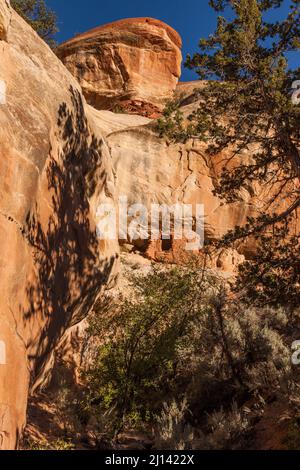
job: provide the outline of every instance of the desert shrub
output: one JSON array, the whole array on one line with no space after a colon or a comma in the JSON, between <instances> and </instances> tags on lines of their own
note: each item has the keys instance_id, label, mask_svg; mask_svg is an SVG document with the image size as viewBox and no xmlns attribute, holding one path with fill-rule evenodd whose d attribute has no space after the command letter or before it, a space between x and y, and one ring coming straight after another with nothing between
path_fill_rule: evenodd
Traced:
<instances>
[{"instance_id":1,"label":"desert shrub","mask_svg":"<svg viewBox=\"0 0 300 470\"><path fill-rule=\"evenodd\" d=\"M54 396L56 407L56 414L55 418L60 424L62 428L64 438L68 441L75 431L78 431L80 428L80 422L78 418L76 413L77 391L66 384L62 384L62 386L58 388L57 392Z\"/></svg>"},{"instance_id":2,"label":"desert shrub","mask_svg":"<svg viewBox=\"0 0 300 470\"><path fill-rule=\"evenodd\" d=\"M29 439L27 443L26 442L26 447L28 450L37 451L47 451L51 450L60 451L70 451L75 449L75 446L70 439L59 439L49 442L45 440L36 441L36 440Z\"/></svg>"},{"instance_id":3,"label":"desert shrub","mask_svg":"<svg viewBox=\"0 0 300 470\"><path fill-rule=\"evenodd\" d=\"M117 104L116 103L112 110L113 113L118 114L126 114L126 110L121 105Z\"/></svg>"},{"instance_id":4,"label":"desert shrub","mask_svg":"<svg viewBox=\"0 0 300 470\"><path fill-rule=\"evenodd\" d=\"M156 449L173 450L187 450L191 449L212 450L221 450L241 448L246 441L250 430L250 422L245 411L238 407L237 403L233 402L231 408L226 411L222 408L219 410L207 415L205 424L197 428L193 427L188 421L187 417L191 414L185 397L182 402L178 403L174 400L169 404L164 404L161 414L157 421L157 431L155 445Z\"/></svg>"},{"instance_id":5,"label":"desert shrub","mask_svg":"<svg viewBox=\"0 0 300 470\"><path fill-rule=\"evenodd\" d=\"M258 400L261 406L263 396L277 390L288 381L290 374L290 351L285 342L284 333L287 327L288 316L284 309L264 308L251 308L232 297L224 280L209 273L204 274L197 269L178 268L166 269L155 268L150 274L132 276L130 294L125 298L117 298L115 307L106 309L96 308L90 320L89 337L97 337L97 351L93 361L82 373L86 387L81 409L98 421L98 429L112 436L123 428L142 428L151 424L157 431L157 445L161 448L167 448L172 445L179 449L191 447L193 439L202 448L228 448L234 446L249 427L242 410L243 403Z\"/></svg>"},{"instance_id":6,"label":"desert shrub","mask_svg":"<svg viewBox=\"0 0 300 470\"><path fill-rule=\"evenodd\" d=\"M205 433L202 432L198 442L200 447L207 450L232 450L236 448L241 448L249 430L249 422L246 415L238 406L234 401L232 407L226 412L221 408L220 410L215 412L208 416L207 421L207 428Z\"/></svg>"},{"instance_id":7,"label":"desert shrub","mask_svg":"<svg viewBox=\"0 0 300 470\"><path fill-rule=\"evenodd\" d=\"M288 450L300 450L300 420L299 416L291 420L289 427L287 436L286 443Z\"/></svg>"},{"instance_id":8,"label":"desert shrub","mask_svg":"<svg viewBox=\"0 0 300 470\"><path fill-rule=\"evenodd\" d=\"M243 304L229 301L222 287L216 288L212 294L207 296L199 317L194 317L188 326L186 334L179 340L177 352L177 372L188 393L191 410L198 415L206 411L218 410L221 406L230 407L233 399L242 401L260 392L276 389L290 375L290 352L281 334L272 327L262 310L247 308Z\"/></svg>"},{"instance_id":9,"label":"desert shrub","mask_svg":"<svg viewBox=\"0 0 300 470\"><path fill-rule=\"evenodd\" d=\"M288 424L288 430L285 442L284 443L288 450L300 450L300 393L299 372L294 371L295 373L293 377L294 380L287 384L289 402L287 408L284 418Z\"/></svg>"},{"instance_id":10,"label":"desert shrub","mask_svg":"<svg viewBox=\"0 0 300 470\"><path fill-rule=\"evenodd\" d=\"M194 431L191 425L187 422L186 417L187 413L189 413L186 396L182 401L178 404L174 399L169 403L164 403L161 413L157 420L157 426L158 430L155 445L157 449L172 450L187 450L191 448L194 440Z\"/></svg>"}]
</instances>

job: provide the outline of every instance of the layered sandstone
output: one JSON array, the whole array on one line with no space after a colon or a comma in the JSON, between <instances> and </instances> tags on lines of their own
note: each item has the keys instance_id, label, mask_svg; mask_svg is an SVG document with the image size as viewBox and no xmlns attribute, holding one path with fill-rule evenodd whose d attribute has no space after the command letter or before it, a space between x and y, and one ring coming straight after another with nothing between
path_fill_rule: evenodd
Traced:
<instances>
[{"instance_id":1,"label":"layered sandstone","mask_svg":"<svg viewBox=\"0 0 300 470\"><path fill-rule=\"evenodd\" d=\"M53 350L66 330L82 320L88 313L98 295L114 279L118 249L115 242L100 242L96 234L96 212L100 202L114 202L114 179L109 152L100 132L94 128L79 86L61 62L37 35L10 7L6 0L0 0L0 79L5 85L6 94L0 109L0 273L1 280L0 295L0 449L10 449L16 447L25 422L28 393L47 379L47 371L51 368Z\"/></svg>"},{"instance_id":2,"label":"layered sandstone","mask_svg":"<svg viewBox=\"0 0 300 470\"><path fill-rule=\"evenodd\" d=\"M110 109L121 108L132 114L156 117L163 108L175 89L181 73L181 39L177 32L163 22L150 18L136 18L123 20L102 26L77 36L58 47L57 53L68 69L81 85L85 97L89 104L98 109Z\"/></svg>"},{"instance_id":3,"label":"layered sandstone","mask_svg":"<svg viewBox=\"0 0 300 470\"><path fill-rule=\"evenodd\" d=\"M160 137L156 127L156 122L139 116L121 115L105 111L92 110L95 124L105 136L110 147L117 178L118 195L128 197L128 205L140 203L146 206L150 215L151 203L170 206L177 203L192 205L194 211L197 204L204 204L204 219L205 239L210 240L218 240L230 230L247 223L247 217L252 217L264 212L265 202L268 198L265 188L257 186L248 191L242 191L240 201L232 204L227 204L214 194L215 184L220 176L224 162L231 154L225 152L213 158L208 154L205 144L192 138L185 144L176 144ZM133 240L129 237L128 241L144 252L151 259L178 263L190 260L190 252L186 251L186 240L173 240L165 242L161 239L156 241L146 240ZM231 272L246 258L252 255L254 250L253 241L249 240L247 242L239 243L234 250L230 249L219 253L208 262L211 267ZM195 82L180 86L176 96L182 101L181 110L185 116L196 109L198 104L194 89L204 84ZM201 249L198 254L202 256Z\"/></svg>"},{"instance_id":4,"label":"layered sandstone","mask_svg":"<svg viewBox=\"0 0 300 470\"><path fill-rule=\"evenodd\" d=\"M0 81L4 86L0 89L5 95L0 104L0 275L0 449L16 447L24 425L28 394L45 381L53 363L53 352L58 344L72 334L103 290L112 284L118 271L118 249L116 241L99 241L96 233L97 209L102 202L116 204L117 196L127 196L128 204L143 203L149 210L152 203L171 205L177 203L205 205L205 238L216 240L238 225L243 225L249 217L265 211L266 189L256 185L242 192L238 203L226 205L213 192L229 152L211 158L204 143L192 139L185 144L176 144L160 137L153 119L159 113L169 97L175 96L180 100L182 113L186 116L198 107L196 89L205 83L180 84L173 95L180 74L181 42L177 33L162 22L146 18L116 22L78 36L59 47L58 54L67 68L21 18L10 8L7 0L0 0ZM132 240L127 242L144 251L150 259L182 262L186 254L181 240L172 242ZM253 245L249 242L217 255L209 265L230 272L253 251ZM116 105L137 115L112 113ZM67 354L73 357L73 350L67 345ZM87 100L92 106L87 105L81 93L81 87ZM134 255L127 255L136 264Z\"/></svg>"}]
</instances>

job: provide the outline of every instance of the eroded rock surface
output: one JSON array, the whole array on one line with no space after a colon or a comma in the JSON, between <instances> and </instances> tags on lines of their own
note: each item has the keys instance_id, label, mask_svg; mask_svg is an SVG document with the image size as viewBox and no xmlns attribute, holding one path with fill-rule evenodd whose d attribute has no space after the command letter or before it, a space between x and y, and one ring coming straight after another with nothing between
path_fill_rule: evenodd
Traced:
<instances>
[{"instance_id":1,"label":"eroded rock surface","mask_svg":"<svg viewBox=\"0 0 300 470\"><path fill-rule=\"evenodd\" d=\"M108 111L102 111L92 110L95 126L99 128L106 137L112 156L117 178L117 186L118 196L127 196L129 206L140 202L147 207L150 215L151 204L165 204L169 206L176 203L185 204L191 204L195 210L196 204L203 204L205 213L205 238L210 239L220 239L227 231L245 223L248 216L255 215L264 196L262 187L254 197L245 191L242 200L238 203L228 205L223 203L218 197L213 194L216 178L220 173L224 154L213 160L209 157L205 147L202 143L192 140L185 144L176 144L168 142L166 138L160 138L153 121L136 116L114 114ZM173 262L183 262L190 258L190 253L186 251L186 240L174 240L169 243L165 243L161 240L154 241L128 240L154 260ZM232 271L244 258L252 248L251 244L240 246L238 251L234 250L224 251L211 261L211 267L219 268L225 271Z\"/></svg>"},{"instance_id":2,"label":"eroded rock surface","mask_svg":"<svg viewBox=\"0 0 300 470\"><path fill-rule=\"evenodd\" d=\"M58 48L58 54L66 66L79 82L88 101L92 106L90 110L97 128L106 135L110 147L117 176L118 195L127 196L129 204L142 203L150 209L151 203L172 205L176 203L197 205L202 203L205 208L205 237L212 239L219 239L229 230L246 222L248 216L255 216L262 196L260 187L255 197L245 192L242 197L238 204L226 205L217 197L213 195L216 179L220 174L225 155L221 155L213 160L208 156L205 145L193 140L184 145L177 145L160 138L154 124L149 118L157 118L158 114L145 112L145 104L150 102L161 110L167 99L171 97L180 100L182 113L187 116L198 107L196 89L205 86L205 82L195 82L179 83L175 89L180 72L180 38L170 27L156 20L143 18L124 20L100 27L71 39ZM136 240L135 244L146 252L148 256L154 259L163 259L174 262L183 261L186 256L186 241L175 240L167 245L160 240L149 243ZM253 247L248 243L236 251L230 250L223 253L213 260L212 266L227 270L231 270L240 263ZM124 110L125 114L109 112L116 104L120 107L114 111ZM138 98L140 106L134 104Z\"/></svg>"},{"instance_id":3,"label":"eroded rock surface","mask_svg":"<svg viewBox=\"0 0 300 470\"><path fill-rule=\"evenodd\" d=\"M204 204L205 240L218 240L237 226L243 226L249 217L254 217L273 211L282 210L288 208L289 200L274 200L274 204L269 206L270 186L252 183L251 188L240 190L240 201L228 205L213 193L225 164L234 166L239 163L239 157L232 158L232 151L228 150L212 157L208 152L205 144L195 139L191 139L185 144L176 144L160 137L155 121L138 116L122 115L104 111L92 110L95 124L105 136L110 148L116 172L118 195L127 197L129 205L141 203L147 207L150 215L151 203L170 206L178 203L192 205L195 211L196 204ZM153 260L179 263L189 261L191 253L186 251L186 240L170 240L144 241L138 240L128 240ZM243 260L251 258L256 253L256 242L250 238L236 243L234 249L229 249L219 252L207 261L210 267L229 272L233 272ZM204 86L206 82L195 82L179 83L174 95L180 102L183 115L187 116L197 109L199 105L196 90ZM242 158L251 162L251 150ZM277 190L275 185L271 190L276 194ZM199 255L203 256L200 249Z\"/></svg>"},{"instance_id":4,"label":"eroded rock surface","mask_svg":"<svg viewBox=\"0 0 300 470\"><path fill-rule=\"evenodd\" d=\"M16 445L24 427L28 394L47 379L47 371L51 368L53 350L65 331L86 316L101 290L112 282L116 271L118 249L115 242L100 242L96 234L96 210L101 201L114 201L114 179L109 152L100 132L88 121L88 112L79 86L60 61L39 37L10 7L6 0L0 0L0 79L6 84L6 100L0 107L0 343L1 350L0 371L0 449L13 449Z\"/></svg>"},{"instance_id":5,"label":"eroded rock surface","mask_svg":"<svg viewBox=\"0 0 300 470\"><path fill-rule=\"evenodd\" d=\"M79 35L59 46L57 50L58 55L69 70L78 81L89 104L98 109L112 109L119 107L132 114L156 117L163 108L165 103L172 95L181 73L181 39L177 32L163 22L150 18L136 18L123 20L108 24Z\"/></svg>"},{"instance_id":6,"label":"eroded rock surface","mask_svg":"<svg viewBox=\"0 0 300 470\"><path fill-rule=\"evenodd\" d=\"M4 2L0 4L0 40L6 40L10 21L11 17L11 12L9 8L9 2L6 0L4 0Z\"/></svg>"},{"instance_id":7,"label":"eroded rock surface","mask_svg":"<svg viewBox=\"0 0 300 470\"><path fill-rule=\"evenodd\" d=\"M126 196L129 204L142 203L150 210L151 204L203 204L205 211L205 237L217 240L229 230L246 222L247 217L263 213L267 197L266 188L255 186L243 192L238 203L226 205L214 194L215 185L228 154L221 154L212 159L203 143L192 139L185 144L175 144L159 136L153 118L159 115L167 99L175 95L180 100L183 113L186 117L198 105L194 89L206 83L181 83L173 94L180 74L181 40L173 29L159 21L148 18L125 20L101 27L78 36L59 47L58 54L65 66L33 31L9 6L7 0L0 0L0 80L5 86L5 98L0 106L0 438L0 449L15 448L24 427L28 394L45 382L53 364L53 353L58 344L75 331L103 290L113 284L118 271L118 241L99 241L96 233L97 209L101 202L116 204L118 196ZM136 254L131 253L132 243L153 260L179 263L185 259L184 241L155 241L127 240L131 243L128 257L134 263ZM256 248L250 241L220 254L209 263L211 267L230 272ZM120 114L111 112L116 106L132 114ZM67 342L67 353L72 355L71 341ZM90 104L86 104L80 89Z\"/></svg>"}]
</instances>

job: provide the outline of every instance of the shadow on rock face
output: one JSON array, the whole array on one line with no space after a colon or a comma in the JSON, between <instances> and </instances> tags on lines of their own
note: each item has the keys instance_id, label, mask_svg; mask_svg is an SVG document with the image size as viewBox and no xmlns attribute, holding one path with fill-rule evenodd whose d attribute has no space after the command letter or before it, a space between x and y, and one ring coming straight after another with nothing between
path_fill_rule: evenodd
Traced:
<instances>
[{"instance_id":1,"label":"shadow on rock face","mask_svg":"<svg viewBox=\"0 0 300 470\"><path fill-rule=\"evenodd\" d=\"M30 322L35 315L42 319L43 326L37 346L28 343L27 348L34 347L35 353L28 358L34 363L31 385L33 385L42 374L52 352L65 330L83 319L88 313L102 288L109 280L117 255L101 258L100 246L96 231L96 227L90 212L89 198L95 190L95 186L100 184L104 189L106 174L101 169L102 162L101 149L102 143L90 133L80 94L71 87L72 109L68 109L66 102L61 104L58 113L59 140L63 143L58 158L51 148L49 163L47 169L47 183L49 192L52 196L52 211L45 228L37 205L33 213L28 214L27 221L26 234L29 244L35 249L36 285L32 282L28 285L27 296L29 307L24 314L24 322ZM99 168L97 182L92 178Z\"/></svg>"}]
</instances>

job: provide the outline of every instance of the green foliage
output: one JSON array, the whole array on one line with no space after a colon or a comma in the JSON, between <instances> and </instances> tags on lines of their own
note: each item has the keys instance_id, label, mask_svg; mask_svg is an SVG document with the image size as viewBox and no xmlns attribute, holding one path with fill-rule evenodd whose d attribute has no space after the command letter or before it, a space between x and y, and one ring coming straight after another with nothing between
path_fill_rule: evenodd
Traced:
<instances>
[{"instance_id":1,"label":"green foliage","mask_svg":"<svg viewBox=\"0 0 300 470\"><path fill-rule=\"evenodd\" d=\"M112 112L116 114L125 114L126 112L126 111L121 105L117 104L113 107L113 108Z\"/></svg>"},{"instance_id":2,"label":"green foliage","mask_svg":"<svg viewBox=\"0 0 300 470\"><path fill-rule=\"evenodd\" d=\"M169 271L158 270L146 277L133 277L132 282L135 287L135 297L124 300L111 318L103 318L97 311L91 320L90 332L95 335L106 338L105 343L100 347L95 364L85 374L85 379L89 385L92 402L99 399L104 410L115 406L117 412L117 416L120 421L127 419L138 421L139 417L144 421L154 417L155 412L159 408L164 396L168 395L172 389L172 381L175 371L176 347L180 338L183 336L192 317L198 313L198 304L201 293L199 289L200 275L195 271L173 269Z\"/></svg>"},{"instance_id":3,"label":"green foliage","mask_svg":"<svg viewBox=\"0 0 300 470\"><path fill-rule=\"evenodd\" d=\"M287 446L288 450L300 450L300 422L299 417L297 417L292 420L289 426L289 428L287 438Z\"/></svg>"},{"instance_id":4,"label":"green foliage","mask_svg":"<svg viewBox=\"0 0 300 470\"><path fill-rule=\"evenodd\" d=\"M257 253L252 260L244 263L239 267L239 275L235 286L236 290L244 289L245 296L249 303L255 303L261 306L267 304L275 306L280 305L294 309L300 307L300 241L299 236L288 227L289 221L287 221L274 228L273 232L260 235L258 242L258 249Z\"/></svg>"},{"instance_id":5,"label":"green foliage","mask_svg":"<svg viewBox=\"0 0 300 470\"><path fill-rule=\"evenodd\" d=\"M30 440L27 444L27 446L28 450L35 451L69 451L74 450L75 446L71 441L72 440L58 439L51 442Z\"/></svg>"},{"instance_id":6,"label":"green foliage","mask_svg":"<svg viewBox=\"0 0 300 470\"><path fill-rule=\"evenodd\" d=\"M290 353L281 336L285 324L283 320L278 328L272 325L269 319L273 316L277 318L276 311L271 309L259 309L247 308L243 303L237 302L232 303L218 291L213 293L206 300L203 306L201 321L195 321L190 324L190 329L181 343L178 353L179 357L178 372L181 377L181 382L185 380L190 402L202 412L208 407L221 407L232 402L238 389L241 395L249 393L262 393L263 390L276 388L280 382L288 377L290 370ZM283 311L282 316L286 319L286 315ZM194 381L190 382L192 376Z\"/></svg>"},{"instance_id":7,"label":"green foliage","mask_svg":"<svg viewBox=\"0 0 300 470\"><path fill-rule=\"evenodd\" d=\"M297 209L300 205L299 179L300 171L300 106L291 99L292 83L300 77L300 68L293 70L288 66L288 57L291 52L300 52L300 0L293 0L288 15L282 21L270 22L266 19L274 9L282 5L282 0L211 0L210 5L218 12L224 12L224 16L219 16L216 32L207 39L201 39L198 53L187 57L186 66L196 71L201 79L207 80L206 85L196 90L200 105L187 119L189 124L185 124L177 104L168 105L160 126L161 134L182 142L191 137L196 138L207 144L207 150L213 158L224 150L224 165L220 176L214 180L215 194L229 203L239 202L255 194L257 183L266 190L259 212L260 216L249 218L247 224L228 233L218 245L226 246L251 235L258 235L257 242L261 244L260 256L256 258L253 266L249 263L245 266L241 281L251 280L251 288L255 283L255 271L258 277L258 285L255 290L266 287L265 296L269 296L280 285L278 262L281 268L281 277L288 276L280 291L283 295L282 301L288 297L288 280L293 282L293 302L296 296L297 274L294 278L291 274L297 271L295 260L296 256L292 256L292 244L297 252L299 243L298 234L291 236L280 228L281 223L291 219L297 220ZM284 238L280 248L273 251L267 248L267 231L270 227ZM291 254L283 260L285 250ZM264 279L260 278L262 271Z\"/></svg>"},{"instance_id":8,"label":"green foliage","mask_svg":"<svg viewBox=\"0 0 300 470\"><path fill-rule=\"evenodd\" d=\"M56 44L54 38L55 33L58 31L57 26L57 18L54 12L46 6L45 0L11 0L11 5L30 25L49 46L53 48Z\"/></svg>"},{"instance_id":9,"label":"green foliage","mask_svg":"<svg viewBox=\"0 0 300 470\"><path fill-rule=\"evenodd\" d=\"M289 70L286 54L299 49L300 45L296 40L300 34L299 0L295 0L287 18L283 22L271 23L264 21L263 11L279 5L283 2L262 2L255 0L243 0L238 2L232 1L210 2L218 12L230 4L235 17L231 22L222 17L218 17L218 26L216 32L207 39L202 39L199 44L200 52L186 59L187 68L195 69L201 79L210 80L205 87L201 87L197 92L201 105L189 118L190 123L186 137L192 135L208 143L210 152L214 155L226 148L235 148L235 156L239 156L241 163L230 169L225 164L222 176L216 187L216 192L230 202L240 199L240 188L249 189L249 184L258 181L272 185L275 178L283 183L288 179L298 179L300 164L299 148L300 136L300 106L292 103L291 96L292 83L299 77L299 70ZM282 194L285 186L278 185L277 201ZM252 162L247 161L246 155L252 153ZM170 120L171 108L169 104L167 116ZM182 124L175 117L174 126ZM298 200L297 190L293 197Z\"/></svg>"},{"instance_id":10,"label":"green foliage","mask_svg":"<svg viewBox=\"0 0 300 470\"><path fill-rule=\"evenodd\" d=\"M90 321L90 337L101 339L94 361L83 373L86 391L80 407L97 420L99 432L106 432L111 438L123 428L144 428L154 423L157 430L156 447L169 449L172 444L176 449L193 448L198 445L202 448L226 448L235 446L248 429L245 416L233 403L240 403L251 397L255 400L271 390L277 390L290 376L290 352L282 338L288 321L286 311L247 308L243 303L230 300L224 280L208 273L204 275L197 269L178 268L170 269L158 269L146 276L135 276L132 280L132 290L129 298L118 299L114 312L109 314L100 304L96 309ZM216 422L225 422L230 419L233 427L221 430L221 423L217 430ZM202 423L200 430L193 425L195 419Z\"/></svg>"},{"instance_id":11,"label":"green foliage","mask_svg":"<svg viewBox=\"0 0 300 470\"><path fill-rule=\"evenodd\" d=\"M164 109L162 118L158 119L157 124L157 129L161 137L166 136L179 142L185 142L188 138L192 136L188 127L189 126L185 126L184 120L184 116L180 110L180 100L175 101L169 101L166 105Z\"/></svg>"}]
</instances>

